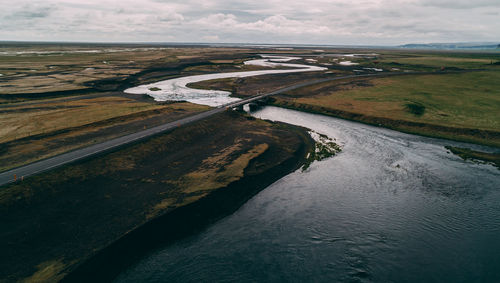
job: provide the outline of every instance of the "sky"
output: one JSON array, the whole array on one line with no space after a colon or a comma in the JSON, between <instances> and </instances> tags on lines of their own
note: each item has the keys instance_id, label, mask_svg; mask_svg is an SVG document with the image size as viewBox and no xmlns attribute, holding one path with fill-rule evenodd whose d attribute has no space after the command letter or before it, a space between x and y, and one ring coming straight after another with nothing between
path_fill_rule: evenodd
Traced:
<instances>
[{"instance_id":1,"label":"sky","mask_svg":"<svg viewBox=\"0 0 500 283\"><path fill-rule=\"evenodd\" d=\"M264 1L246 0L145 0L138 1L126 0L0 0L0 40L29 41L123 42L181 42L236 43L299 44L363 45L395 45L411 43L459 42L500 42L500 0L268 0Z\"/></svg>"}]
</instances>

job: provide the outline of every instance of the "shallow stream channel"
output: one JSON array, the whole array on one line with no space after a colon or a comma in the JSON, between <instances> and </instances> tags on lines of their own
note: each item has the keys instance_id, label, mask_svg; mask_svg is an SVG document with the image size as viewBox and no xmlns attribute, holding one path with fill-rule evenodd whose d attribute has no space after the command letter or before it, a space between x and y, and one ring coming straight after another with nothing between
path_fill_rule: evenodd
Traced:
<instances>
[{"instance_id":1,"label":"shallow stream channel","mask_svg":"<svg viewBox=\"0 0 500 283\"><path fill-rule=\"evenodd\" d=\"M444 146L449 145L488 151L499 151L490 148L412 135L335 118L268 106L254 113L255 117L285 122L306 127L334 139L342 148L342 152L325 160L312 163L309 168L291 173L260 192L233 214L217 222L202 232L152 252L118 276L115 282L379 282L500 282L500 170L491 165L465 161L447 151Z\"/></svg>"}]
</instances>

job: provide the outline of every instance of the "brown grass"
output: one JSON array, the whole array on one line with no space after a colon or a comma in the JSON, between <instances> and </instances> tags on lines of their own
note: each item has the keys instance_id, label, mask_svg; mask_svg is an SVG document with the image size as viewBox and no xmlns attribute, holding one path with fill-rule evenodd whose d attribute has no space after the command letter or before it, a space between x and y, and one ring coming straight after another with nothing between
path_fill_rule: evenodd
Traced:
<instances>
[{"instance_id":1,"label":"brown grass","mask_svg":"<svg viewBox=\"0 0 500 283\"><path fill-rule=\"evenodd\" d=\"M42 106L32 105L24 107L20 107L10 108L0 111L0 122L3 126L0 129L0 143L1 143L29 136L46 133L72 127L75 127L108 119L140 112L148 110L165 108L167 106L156 105L151 103L137 102L131 99L118 97L102 97L100 98L46 104Z\"/></svg>"},{"instance_id":2,"label":"brown grass","mask_svg":"<svg viewBox=\"0 0 500 283\"><path fill-rule=\"evenodd\" d=\"M237 180L243 176L243 172L250 161L264 152L269 148L268 144L260 144L255 146L247 152L238 156L237 158L231 161L229 156L236 153L241 149L241 143L227 147L215 155L203 160L201 167L185 176L181 181L180 187L183 187L185 192L190 193L201 191L211 190L226 186L226 185Z\"/></svg>"},{"instance_id":3,"label":"brown grass","mask_svg":"<svg viewBox=\"0 0 500 283\"><path fill-rule=\"evenodd\" d=\"M5 134L1 137L4 144L0 144L6 150L0 151L0 170L4 170L62 153L78 148L107 140L149 127L181 118L192 113L198 112L208 109L208 107L189 103L178 103L162 105L134 101L128 98L110 97L87 100L81 100L64 103L52 103L41 106L32 106L13 108L8 108L9 112L0 114L0 121L11 126L0 130ZM37 121L35 124L30 121Z\"/></svg>"},{"instance_id":4,"label":"brown grass","mask_svg":"<svg viewBox=\"0 0 500 283\"><path fill-rule=\"evenodd\" d=\"M21 282L26 283L43 283L56 282L62 279L66 275L62 272L66 266L61 260L53 260L51 261L43 262L37 266L37 270L34 274L29 277L23 279Z\"/></svg>"}]
</instances>

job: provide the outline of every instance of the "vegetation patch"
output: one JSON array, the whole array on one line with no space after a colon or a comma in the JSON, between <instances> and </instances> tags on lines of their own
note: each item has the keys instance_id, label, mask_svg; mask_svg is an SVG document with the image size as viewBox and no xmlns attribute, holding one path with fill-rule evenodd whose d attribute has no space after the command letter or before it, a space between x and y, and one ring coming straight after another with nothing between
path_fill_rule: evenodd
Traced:
<instances>
[{"instance_id":1,"label":"vegetation patch","mask_svg":"<svg viewBox=\"0 0 500 283\"><path fill-rule=\"evenodd\" d=\"M152 87L148 89L151 91L159 91L162 89L157 87L156 87Z\"/></svg>"},{"instance_id":2,"label":"vegetation patch","mask_svg":"<svg viewBox=\"0 0 500 283\"><path fill-rule=\"evenodd\" d=\"M31 276L23 279L21 282L26 283L53 282L58 281L64 277L64 273L62 272L66 266L63 264L61 260L54 260L50 261L44 262L36 266L38 270Z\"/></svg>"},{"instance_id":3,"label":"vegetation patch","mask_svg":"<svg viewBox=\"0 0 500 283\"><path fill-rule=\"evenodd\" d=\"M318 133L314 131L309 131L309 133L315 142L315 150L308 155L306 162L303 166L301 170L307 170L314 161L320 161L326 159L335 155L341 152L342 148L331 138L323 134Z\"/></svg>"},{"instance_id":4,"label":"vegetation patch","mask_svg":"<svg viewBox=\"0 0 500 283\"><path fill-rule=\"evenodd\" d=\"M417 103L409 103L405 104L406 109L411 113L418 116L422 116L424 114L425 110L425 106Z\"/></svg>"},{"instance_id":5,"label":"vegetation patch","mask_svg":"<svg viewBox=\"0 0 500 283\"><path fill-rule=\"evenodd\" d=\"M240 155L233 154L241 150L241 145L239 144L233 145L202 161L202 166L196 170L187 174L185 177L180 180L177 185L183 188L187 192L192 193L220 188L226 186L230 183L236 181L244 176L244 170L248 165L250 161L265 152L269 148L268 144L264 143L255 146L247 152ZM231 155L238 157L232 161Z\"/></svg>"}]
</instances>

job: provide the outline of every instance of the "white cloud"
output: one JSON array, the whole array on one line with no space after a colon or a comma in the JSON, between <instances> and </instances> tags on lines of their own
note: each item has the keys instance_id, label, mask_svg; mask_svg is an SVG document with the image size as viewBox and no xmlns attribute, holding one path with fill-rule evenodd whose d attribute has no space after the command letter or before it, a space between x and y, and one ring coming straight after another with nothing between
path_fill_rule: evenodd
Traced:
<instances>
[{"instance_id":1,"label":"white cloud","mask_svg":"<svg viewBox=\"0 0 500 283\"><path fill-rule=\"evenodd\" d=\"M206 28L220 29L228 31L236 31L240 32L251 31L263 32L277 34L286 34L290 35L303 34L327 34L331 32L329 28L327 27L311 21L305 21L291 20L282 15L275 15L264 18L264 19L253 22L240 22L235 15L229 14L213 14L206 17L193 21L192 24L202 26Z\"/></svg>"}]
</instances>

